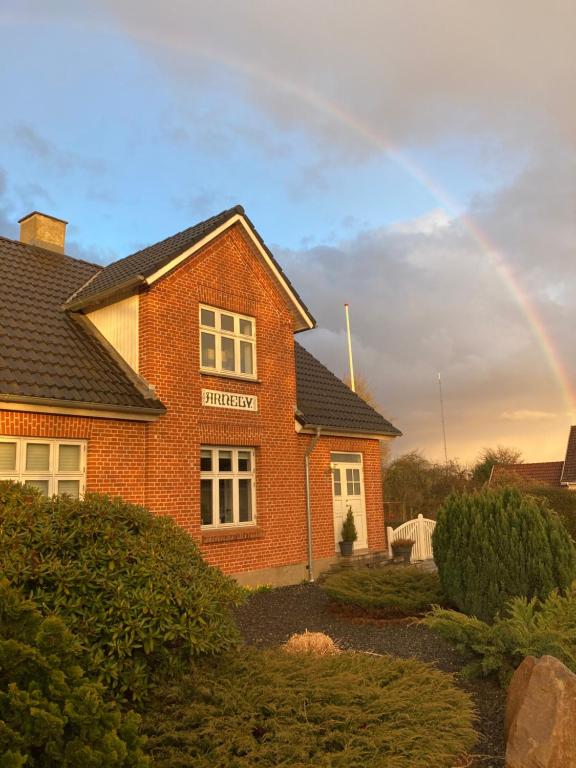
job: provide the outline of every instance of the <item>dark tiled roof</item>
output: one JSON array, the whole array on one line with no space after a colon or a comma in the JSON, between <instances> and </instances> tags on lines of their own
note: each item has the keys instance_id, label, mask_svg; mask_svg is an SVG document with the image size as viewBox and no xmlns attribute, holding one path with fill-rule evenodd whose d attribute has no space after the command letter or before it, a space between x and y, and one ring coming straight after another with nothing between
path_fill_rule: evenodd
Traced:
<instances>
[{"instance_id":1,"label":"dark tiled roof","mask_svg":"<svg viewBox=\"0 0 576 768\"><path fill-rule=\"evenodd\" d=\"M151 409L163 408L159 401L146 398L107 352L71 315L62 310L62 305L70 294L99 270L98 266L47 250L0 237L0 396L42 398L120 408Z\"/></svg>"},{"instance_id":2,"label":"dark tiled roof","mask_svg":"<svg viewBox=\"0 0 576 768\"><path fill-rule=\"evenodd\" d=\"M297 403L304 425L316 426L349 432L397 436L402 433L357 395L304 348L295 341L296 376L297 386Z\"/></svg>"},{"instance_id":3,"label":"dark tiled roof","mask_svg":"<svg viewBox=\"0 0 576 768\"><path fill-rule=\"evenodd\" d=\"M231 218L239 214L243 216L257 239L268 255L302 308L314 323L313 318L250 220L246 215L242 206L237 205L208 219L113 263L103 269L80 288L76 287L76 292L68 298L71 304L86 301L105 292L120 288L130 281L141 276L145 278L150 276L188 249L195 245Z\"/></svg>"},{"instance_id":4,"label":"dark tiled roof","mask_svg":"<svg viewBox=\"0 0 576 768\"><path fill-rule=\"evenodd\" d=\"M521 463L519 464L498 464L494 465L491 477L491 482L510 474L516 475L520 479L527 482L540 482L555 486L560 486L560 480L562 473L563 461L555 462Z\"/></svg>"},{"instance_id":5,"label":"dark tiled roof","mask_svg":"<svg viewBox=\"0 0 576 768\"><path fill-rule=\"evenodd\" d=\"M562 475L561 482L566 483L576 483L576 426L572 426L569 435L564 465L564 469Z\"/></svg>"}]
</instances>

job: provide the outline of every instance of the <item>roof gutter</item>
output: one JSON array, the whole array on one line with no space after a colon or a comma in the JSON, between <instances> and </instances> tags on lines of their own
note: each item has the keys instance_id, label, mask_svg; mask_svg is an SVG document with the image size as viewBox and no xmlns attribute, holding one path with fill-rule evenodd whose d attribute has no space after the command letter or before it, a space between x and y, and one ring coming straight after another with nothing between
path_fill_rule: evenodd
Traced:
<instances>
[{"instance_id":1,"label":"roof gutter","mask_svg":"<svg viewBox=\"0 0 576 768\"><path fill-rule=\"evenodd\" d=\"M63 305L63 309L67 311L77 311L106 302L107 300L115 297L119 294L128 293L133 290L146 283L146 278L140 274L112 287L90 294L83 298L74 299L74 297Z\"/></svg>"},{"instance_id":2,"label":"roof gutter","mask_svg":"<svg viewBox=\"0 0 576 768\"><path fill-rule=\"evenodd\" d=\"M166 408L154 406L149 407L106 404L83 401L73 401L60 399L17 395L0 393L0 408L5 404L19 404L43 408L47 407L52 408L60 408L70 410L84 409L99 412L108 412L118 414L123 414L126 419L132 416L145 416L152 420L166 413Z\"/></svg>"},{"instance_id":3,"label":"roof gutter","mask_svg":"<svg viewBox=\"0 0 576 768\"><path fill-rule=\"evenodd\" d=\"M306 511L307 527L308 571L309 581L314 583L314 573L312 527L311 497L310 480L310 457L313 451L316 446L321 434L321 427L316 427L316 432L305 452L305 477L306 483L305 487L306 493Z\"/></svg>"}]
</instances>

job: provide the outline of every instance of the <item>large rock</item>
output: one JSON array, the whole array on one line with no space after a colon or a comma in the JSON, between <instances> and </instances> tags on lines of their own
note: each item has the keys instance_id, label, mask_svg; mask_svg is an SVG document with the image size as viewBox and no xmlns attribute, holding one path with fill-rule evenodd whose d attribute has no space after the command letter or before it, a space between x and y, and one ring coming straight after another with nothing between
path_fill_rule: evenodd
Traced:
<instances>
[{"instance_id":1,"label":"large rock","mask_svg":"<svg viewBox=\"0 0 576 768\"><path fill-rule=\"evenodd\" d=\"M576 768L576 676L555 657L545 656L539 659L528 657L515 672L511 682L508 694L505 724L507 737L506 768Z\"/></svg>"}]
</instances>

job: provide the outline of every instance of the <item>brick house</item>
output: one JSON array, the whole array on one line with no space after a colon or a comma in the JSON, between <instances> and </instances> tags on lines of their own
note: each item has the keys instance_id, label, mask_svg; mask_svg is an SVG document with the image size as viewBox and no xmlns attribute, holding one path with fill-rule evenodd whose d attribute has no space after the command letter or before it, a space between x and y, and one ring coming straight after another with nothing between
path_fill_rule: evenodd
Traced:
<instances>
[{"instance_id":1,"label":"brick house","mask_svg":"<svg viewBox=\"0 0 576 768\"><path fill-rule=\"evenodd\" d=\"M316 322L239 205L108 266L95 265L64 255L66 222L35 212L21 220L21 241L0 238L0 479L10 478L35 485L45 494L97 492L115 495L150 508L155 514L171 516L197 540L207 560L246 583L291 583L319 573L335 560L342 520L351 505L359 533L356 552L382 551L385 546L379 444L401 433L355 394L294 340L294 334L314 328Z\"/></svg>"},{"instance_id":2,"label":"brick house","mask_svg":"<svg viewBox=\"0 0 576 768\"><path fill-rule=\"evenodd\" d=\"M511 475L515 476L521 481L529 483L535 482L556 487L563 487L576 492L576 426L571 426L568 438L565 456L563 461L508 464L497 464L493 466L491 474L490 481L496 483L504 481Z\"/></svg>"}]
</instances>

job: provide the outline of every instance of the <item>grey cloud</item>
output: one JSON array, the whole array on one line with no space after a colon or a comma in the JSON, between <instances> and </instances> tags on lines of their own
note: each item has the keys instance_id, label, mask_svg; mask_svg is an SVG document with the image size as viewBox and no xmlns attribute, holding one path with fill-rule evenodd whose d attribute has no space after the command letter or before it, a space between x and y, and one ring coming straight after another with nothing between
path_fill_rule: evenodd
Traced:
<instances>
[{"instance_id":1,"label":"grey cloud","mask_svg":"<svg viewBox=\"0 0 576 768\"><path fill-rule=\"evenodd\" d=\"M94 173L101 173L106 165L100 160L83 156L77 153L63 149L43 136L32 126L22 123L14 127L13 134L13 139L26 153L40 161L47 167L58 172L68 172L77 169Z\"/></svg>"}]
</instances>

